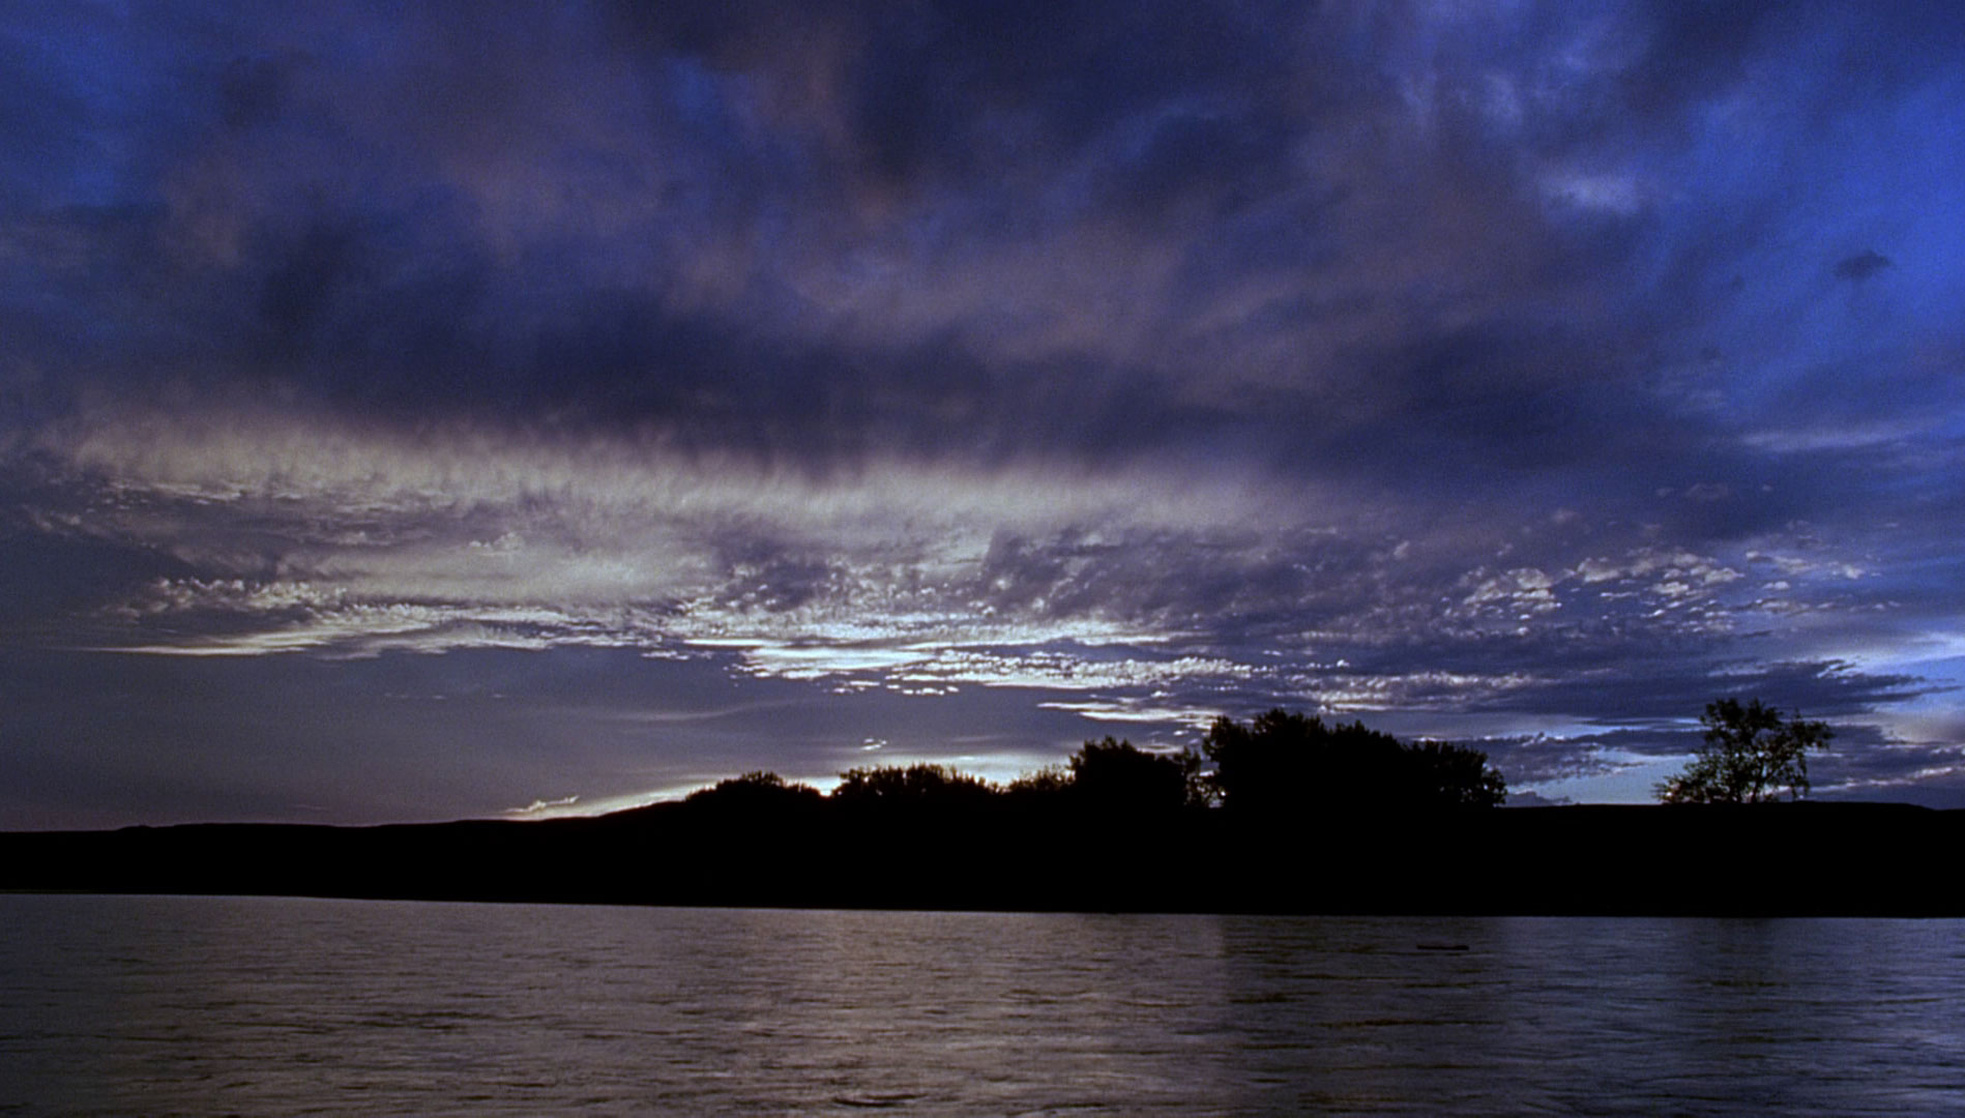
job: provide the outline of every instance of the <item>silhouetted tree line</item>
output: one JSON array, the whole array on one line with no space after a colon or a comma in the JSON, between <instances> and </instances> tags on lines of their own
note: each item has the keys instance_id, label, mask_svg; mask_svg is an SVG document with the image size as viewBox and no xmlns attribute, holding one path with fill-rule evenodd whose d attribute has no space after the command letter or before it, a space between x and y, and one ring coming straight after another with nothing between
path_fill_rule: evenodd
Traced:
<instances>
[{"instance_id":1,"label":"silhouetted tree line","mask_svg":"<svg viewBox=\"0 0 1965 1118\"><path fill-rule=\"evenodd\" d=\"M1405 744L1371 729L1274 710L1246 722L1218 719L1193 750L1155 752L1112 738L1087 742L1067 760L998 785L934 764L850 769L830 795L769 772L747 772L687 798L593 817L336 827L283 824L198 824L97 832L0 832L0 889L128 893L201 893L646 904L1051 911L1965 916L1965 895L1929 872L1965 854L1965 811L1936 812L1901 804L1816 803L1753 808L1744 802L1799 795L1806 787L1805 753L1824 744L1829 730L1755 703L1717 702L1707 711L1708 747L1665 792L1672 805L1578 805L1495 812L1506 786L1479 751L1434 743ZM1716 855L1752 859L1752 873L1687 873Z\"/></svg>"},{"instance_id":2,"label":"silhouetted tree line","mask_svg":"<svg viewBox=\"0 0 1965 1118\"><path fill-rule=\"evenodd\" d=\"M1086 742L1065 764L1043 768L1000 786L941 764L850 768L829 796L770 772L751 772L690 795L688 803L744 813L810 811L823 802L859 810L963 812L999 805L1029 810L1097 814L1157 815L1218 809L1240 819L1283 819L1309 812L1325 816L1391 812L1408 813L1497 806L1506 799L1506 782L1479 750L1437 742L1406 743L1356 722L1346 726L1276 708L1245 723L1223 716L1211 725L1198 748L1169 753L1146 750L1112 737Z\"/></svg>"}]
</instances>

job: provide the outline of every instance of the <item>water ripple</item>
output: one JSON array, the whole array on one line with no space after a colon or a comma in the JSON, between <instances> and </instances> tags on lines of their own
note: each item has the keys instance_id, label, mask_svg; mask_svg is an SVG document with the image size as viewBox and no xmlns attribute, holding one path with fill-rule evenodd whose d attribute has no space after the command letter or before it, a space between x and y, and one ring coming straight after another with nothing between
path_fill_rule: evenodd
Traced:
<instances>
[{"instance_id":1,"label":"water ripple","mask_svg":"<svg viewBox=\"0 0 1965 1118\"><path fill-rule=\"evenodd\" d=\"M1957 921L1784 921L1110 916L577 908L226 898L0 896L0 1112L11 1114L236 1113L485 1114L580 1113L1237 1114L1965 1114L1965 924Z\"/></svg>"}]
</instances>

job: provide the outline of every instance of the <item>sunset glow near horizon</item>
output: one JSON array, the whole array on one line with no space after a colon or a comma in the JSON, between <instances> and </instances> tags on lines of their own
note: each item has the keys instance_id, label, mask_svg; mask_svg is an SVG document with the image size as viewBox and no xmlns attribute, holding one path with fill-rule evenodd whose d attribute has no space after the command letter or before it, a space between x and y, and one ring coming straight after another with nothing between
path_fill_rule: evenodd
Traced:
<instances>
[{"instance_id":1,"label":"sunset glow near horizon","mask_svg":"<svg viewBox=\"0 0 1965 1118\"><path fill-rule=\"evenodd\" d=\"M220 820L359 822L583 813L653 801L753 769L826 785L846 767L931 760L1003 780L1108 734L1160 749L1193 746L1210 720L1283 707L1485 749L1519 802L1640 800L1692 750L1707 700L1751 696L1836 726L1834 750L1811 760L1817 795L1965 807L1965 24L1948 4L1422 3L698 4L57 4L0 21L0 829Z\"/></svg>"}]
</instances>

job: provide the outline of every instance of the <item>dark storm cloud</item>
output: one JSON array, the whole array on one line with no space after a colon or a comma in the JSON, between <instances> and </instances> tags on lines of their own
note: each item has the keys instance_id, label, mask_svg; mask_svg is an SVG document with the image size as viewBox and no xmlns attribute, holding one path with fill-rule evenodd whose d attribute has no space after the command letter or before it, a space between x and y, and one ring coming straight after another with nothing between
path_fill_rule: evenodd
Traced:
<instances>
[{"instance_id":1,"label":"dark storm cloud","mask_svg":"<svg viewBox=\"0 0 1965 1118\"><path fill-rule=\"evenodd\" d=\"M80 211L67 182L49 181L27 207L117 274L69 273L62 303L114 325L94 350L118 391L214 378L354 409L528 416L553 409L828 458L893 445L1013 452L1032 444L1091 455L1158 445L1268 445L1301 469L1488 461L1523 470L1628 463L1663 437L1696 444L1699 426L1645 390L1648 317L1685 318L1626 274L1657 246L1661 214L1641 212L1645 165L1776 52L1837 38L1831 16L1752 6L1537 11L1510 20L1394 6L944 5L919 6L492 8L464 20L431 8L401 19L360 7L314 9L297 20L162 7L123 33L146 49L108 55L117 76L73 107L87 127L136 151ZM29 74L84 65L28 40ZM93 148L55 160L101 171ZM74 336L46 339L73 365ZM158 127L138 101L171 105ZM1120 322L1074 323L1109 306ZM1063 306L1023 293L1054 286Z\"/></svg>"},{"instance_id":2,"label":"dark storm cloud","mask_svg":"<svg viewBox=\"0 0 1965 1118\"><path fill-rule=\"evenodd\" d=\"M1241 108L1191 108L1195 90L1248 83L1261 20L1202 34L1213 18L1133 10L1117 23L1089 7L1021 12L989 6L973 10L909 9L871 20L850 12L820 34L846 43L834 65L838 101L786 119L743 119L765 111L755 86L786 78L788 44L762 34L770 19L743 20L722 34L689 17L616 61L588 28L544 37L544 60L518 46L524 19L484 19L457 26L416 19L388 30L409 41L401 65L352 53L367 22L359 13L316 22L328 45L222 58L188 33L191 63L154 74L133 58L131 85L144 89L171 80L208 119L138 138L153 151L118 183L115 221L135 243L114 254L154 280L157 318L192 315L206 358L279 368L343 394L475 403L511 390L555 400L673 380L679 393L778 356L749 339L757 321L783 317L800 262L783 245L872 187L902 190L904 206L939 188L977 197L973 214L952 207L953 236L975 237L977 223L1015 218L1049 188L975 165L985 133L1006 113L1031 125L999 158L1026 175L1096 156L1087 195L1065 206L1110 217L1119 189L1155 196L1261 187L1248 161L1286 159L1288 130L1271 127L1270 143L1215 141L1265 130L1245 119L1269 101L1243 92ZM660 227L625 217L619 245L598 246L557 222L555 190L596 191L602 204L653 187L666 204ZM560 85L608 100L622 134L556 142L549 132L570 106L544 91ZM705 306L692 306L680 254L733 252L720 239L750 239ZM386 107L350 94L355 83L376 81L404 103ZM170 306L171 280L196 278L200 306ZM124 104L94 105L98 130L123 123ZM496 213L503 192L548 194ZM248 18L247 34L278 43L277 32ZM833 366L813 375L835 385L853 375ZM1025 236L1053 223L1040 213L1026 219Z\"/></svg>"}]
</instances>

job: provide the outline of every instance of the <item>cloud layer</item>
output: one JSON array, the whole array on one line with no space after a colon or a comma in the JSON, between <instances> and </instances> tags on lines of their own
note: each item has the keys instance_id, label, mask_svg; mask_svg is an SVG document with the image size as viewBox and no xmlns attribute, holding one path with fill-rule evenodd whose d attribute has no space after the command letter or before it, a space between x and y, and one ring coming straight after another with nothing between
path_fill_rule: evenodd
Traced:
<instances>
[{"instance_id":1,"label":"cloud layer","mask_svg":"<svg viewBox=\"0 0 1965 1118\"><path fill-rule=\"evenodd\" d=\"M206 677L219 661L283 654L354 672L442 652L455 664L602 658L779 694L905 698L922 728L1012 698L1048 729L975 756L1043 758L1109 719L1159 742L1273 704L1360 714L1402 732L1489 740L1518 784L1567 780L1685 751L1687 719L1717 693L1756 694L1848 727L1826 782L1940 800L1958 787L1960 465L1963 264L1946 246L1965 203L1965 42L1943 6L1287 4L586 4L382 12L364 5L79 7L7 17L0 57L0 568L14 591L0 607L9 654ZM597 769L507 803L462 778L444 811L626 795L720 774L729 744L698 740L690 761ZM755 731L787 767L832 754L797 727ZM201 734L251 736L219 704L196 714ZM628 708L610 668L593 704ZM909 748L942 756L950 737L922 732Z\"/></svg>"}]
</instances>

